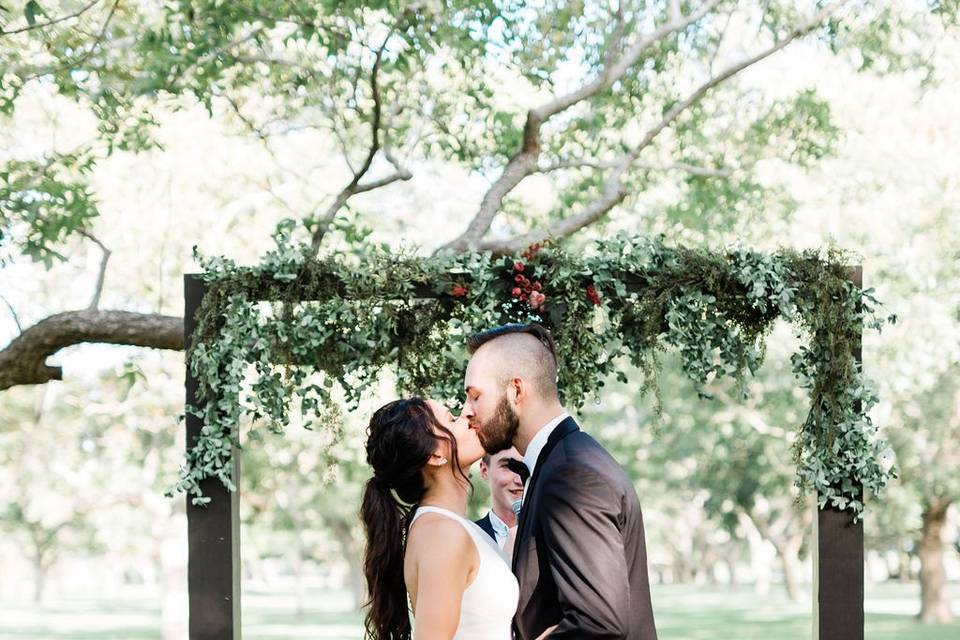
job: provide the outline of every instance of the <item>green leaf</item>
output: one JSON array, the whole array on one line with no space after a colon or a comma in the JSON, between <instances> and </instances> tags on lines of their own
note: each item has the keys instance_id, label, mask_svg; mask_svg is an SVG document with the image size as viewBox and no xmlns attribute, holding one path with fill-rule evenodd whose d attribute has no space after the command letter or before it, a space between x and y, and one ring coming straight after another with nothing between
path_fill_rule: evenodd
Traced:
<instances>
[{"instance_id":1,"label":"green leaf","mask_svg":"<svg viewBox=\"0 0 960 640\"><path fill-rule=\"evenodd\" d=\"M36 16L39 15L47 16L47 15L43 8L34 0L29 0L24 7L24 14L29 26L36 26Z\"/></svg>"}]
</instances>

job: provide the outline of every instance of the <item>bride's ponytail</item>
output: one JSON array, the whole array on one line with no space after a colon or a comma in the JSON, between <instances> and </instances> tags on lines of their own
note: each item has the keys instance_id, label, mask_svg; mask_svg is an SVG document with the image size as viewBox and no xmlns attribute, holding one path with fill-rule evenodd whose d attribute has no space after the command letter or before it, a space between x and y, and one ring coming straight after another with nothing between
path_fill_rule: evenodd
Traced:
<instances>
[{"instance_id":1,"label":"bride's ponytail","mask_svg":"<svg viewBox=\"0 0 960 640\"><path fill-rule=\"evenodd\" d=\"M375 477L368 481L364 490L361 509L361 517L366 530L367 540L364 568L369 594L368 610L365 620L367 637L379 640L408 640L411 636L411 627L407 603L403 569L406 529L406 515L383 482Z\"/></svg>"},{"instance_id":2,"label":"bride's ponytail","mask_svg":"<svg viewBox=\"0 0 960 640\"><path fill-rule=\"evenodd\" d=\"M360 515L366 531L367 543L364 558L364 570L369 596L365 618L366 638L373 640L411 640L412 632L404 574L404 558L409 521L425 492L422 470L435 450L439 438L447 440L451 448L451 458L459 470L456 442L452 433L437 422L426 400L417 397L392 402L378 409L370 419L366 446L367 460L375 475L365 485Z\"/></svg>"}]
</instances>

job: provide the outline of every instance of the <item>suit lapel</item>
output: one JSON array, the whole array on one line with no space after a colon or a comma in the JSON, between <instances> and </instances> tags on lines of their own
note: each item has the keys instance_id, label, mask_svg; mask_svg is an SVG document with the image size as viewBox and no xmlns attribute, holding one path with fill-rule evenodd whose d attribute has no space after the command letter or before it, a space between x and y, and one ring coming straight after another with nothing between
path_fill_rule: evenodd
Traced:
<instances>
[{"instance_id":1,"label":"suit lapel","mask_svg":"<svg viewBox=\"0 0 960 640\"><path fill-rule=\"evenodd\" d=\"M544 465L552 451L563 438L579 430L577 423L573 418L569 416L558 424L551 434L537 458L533 474L530 479L524 494L524 506L521 510L516 541L514 546L512 563L515 569L519 552L521 546L520 541L525 538L525 527L529 519L527 514L531 511L533 492Z\"/></svg>"},{"instance_id":2,"label":"suit lapel","mask_svg":"<svg viewBox=\"0 0 960 640\"><path fill-rule=\"evenodd\" d=\"M496 535L492 523L489 511L488 514L483 518L475 522L481 529L495 541L496 541Z\"/></svg>"}]
</instances>

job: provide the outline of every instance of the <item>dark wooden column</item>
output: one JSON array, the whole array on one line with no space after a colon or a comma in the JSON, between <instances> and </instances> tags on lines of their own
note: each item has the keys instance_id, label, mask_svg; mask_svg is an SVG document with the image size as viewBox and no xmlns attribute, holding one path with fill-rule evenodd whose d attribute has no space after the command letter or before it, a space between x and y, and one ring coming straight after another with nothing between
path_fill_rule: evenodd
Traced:
<instances>
[{"instance_id":1,"label":"dark wooden column","mask_svg":"<svg viewBox=\"0 0 960 640\"><path fill-rule=\"evenodd\" d=\"M217 479L206 479L200 483L203 494L213 499L204 507L194 507L187 495L188 542L189 640L240 640L240 619L239 492L229 492ZM194 275L188 274L184 276L185 307L184 314L185 347L189 349L196 324L195 316L208 287ZM202 420L187 413L186 422L188 451L199 436ZM186 403L196 405L197 382L186 366ZM232 476L235 486L239 486L239 456L234 450Z\"/></svg>"},{"instance_id":2,"label":"dark wooden column","mask_svg":"<svg viewBox=\"0 0 960 640\"><path fill-rule=\"evenodd\" d=\"M813 563L814 578L813 583L813 640L864 640L864 552L863 521L854 523L850 513L828 506L818 511L814 522ZM850 278L858 287L862 287L863 277L862 266L851 267ZM861 336L859 335L853 352L858 364L862 362Z\"/></svg>"}]
</instances>

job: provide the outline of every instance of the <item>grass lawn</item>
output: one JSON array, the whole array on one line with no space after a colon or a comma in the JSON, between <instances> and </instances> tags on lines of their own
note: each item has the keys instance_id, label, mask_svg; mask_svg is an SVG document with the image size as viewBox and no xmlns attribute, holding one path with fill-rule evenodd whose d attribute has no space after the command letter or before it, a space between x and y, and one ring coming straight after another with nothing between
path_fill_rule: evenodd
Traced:
<instances>
[{"instance_id":1,"label":"grass lawn","mask_svg":"<svg viewBox=\"0 0 960 640\"><path fill-rule=\"evenodd\" d=\"M809 603L792 604L777 590L761 599L748 588L726 589L686 586L655 586L653 597L660 640L806 640L811 638L811 616ZM138 593L119 600L94 597L52 601L39 608L22 604L0 603L0 638L59 640L159 640L160 613L158 593ZM294 602L291 594L249 590L243 594L243 640L319 639L324 640L358 640L363 637L359 615L349 610L349 599L345 592L313 590L307 594L308 606L300 620L293 614ZM916 584L867 586L866 617L866 639L872 640L960 640L960 623L944 626L920 626L912 619L920 601ZM960 597L954 600L954 610L960 615ZM953 593L960 595L960 585L954 585Z\"/></svg>"}]
</instances>

